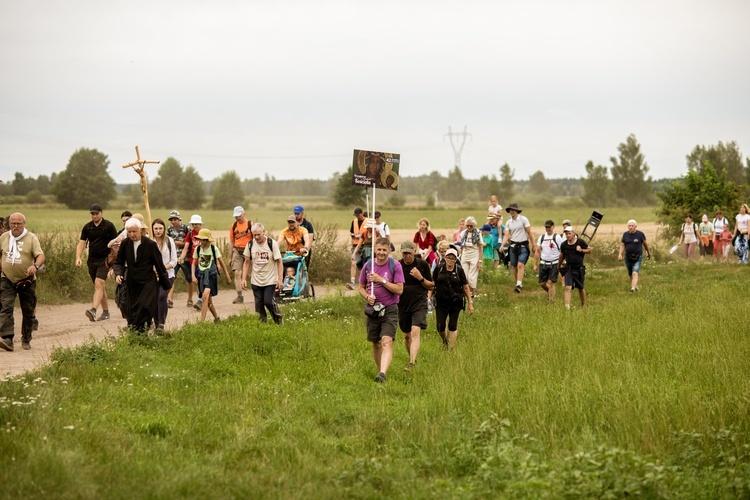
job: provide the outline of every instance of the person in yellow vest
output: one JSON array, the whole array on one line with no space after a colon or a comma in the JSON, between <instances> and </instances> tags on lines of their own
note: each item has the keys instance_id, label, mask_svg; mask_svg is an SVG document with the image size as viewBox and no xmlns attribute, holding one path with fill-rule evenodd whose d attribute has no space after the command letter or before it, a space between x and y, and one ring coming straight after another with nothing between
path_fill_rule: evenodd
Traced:
<instances>
[{"instance_id":1,"label":"person in yellow vest","mask_svg":"<svg viewBox=\"0 0 750 500\"><path fill-rule=\"evenodd\" d=\"M355 290L355 280L358 275L357 272L357 262L359 258L359 255L356 250L361 241L366 228L364 228L366 221L362 208L358 207L354 209L354 217L350 227L351 247L352 259L351 257L350 282L346 287L350 290Z\"/></svg>"}]
</instances>

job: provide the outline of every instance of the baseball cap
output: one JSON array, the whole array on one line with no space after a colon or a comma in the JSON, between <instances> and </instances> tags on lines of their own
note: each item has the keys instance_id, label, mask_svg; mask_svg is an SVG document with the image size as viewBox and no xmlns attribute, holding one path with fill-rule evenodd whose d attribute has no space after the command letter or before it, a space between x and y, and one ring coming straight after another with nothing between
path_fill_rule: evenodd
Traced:
<instances>
[{"instance_id":1,"label":"baseball cap","mask_svg":"<svg viewBox=\"0 0 750 500\"><path fill-rule=\"evenodd\" d=\"M362 208L358 208L360 207L356 208L355 207L354 214L356 216L362 214L363 212Z\"/></svg>"},{"instance_id":2,"label":"baseball cap","mask_svg":"<svg viewBox=\"0 0 750 500\"><path fill-rule=\"evenodd\" d=\"M236 217L241 216L245 211L243 207L241 206L236 206L235 208L234 206L233 216Z\"/></svg>"},{"instance_id":3,"label":"baseball cap","mask_svg":"<svg viewBox=\"0 0 750 500\"><path fill-rule=\"evenodd\" d=\"M171 211L169 215L168 220L177 219L181 221L182 220L179 211L175 210L174 210L172 211Z\"/></svg>"},{"instance_id":4,"label":"baseball cap","mask_svg":"<svg viewBox=\"0 0 750 500\"><path fill-rule=\"evenodd\" d=\"M374 216L377 217L381 217L381 212L376 210L374 213Z\"/></svg>"},{"instance_id":5,"label":"baseball cap","mask_svg":"<svg viewBox=\"0 0 750 500\"><path fill-rule=\"evenodd\" d=\"M544 225L546 227L544 228L549 228L555 226L554 222L551 220L547 220Z\"/></svg>"},{"instance_id":6,"label":"baseball cap","mask_svg":"<svg viewBox=\"0 0 750 500\"><path fill-rule=\"evenodd\" d=\"M409 241L404 241L400 246L400 250L403 254L405 252L412 253L413 253L415 249L415 246L413 242Z\"/></svg>"},{"instance_id":7,"label":"baseball cap","mask_svg":"<svg viewBox=\"0 0 750 500\"><path fill-rule=\"evenodd\" d=\"M293 215L289 215L287 219L287 222L296 222L296 217L292 214Z\"/></svg>"},{"instance_id":8,"label":"baseball cap","mask_svg":"<svg viewBox=\"0 0 750 500\"><path fill-rule=\"evenodd\" d=\"M304 212L304 208L302 206L298 205L299 206L295 206L293 210L294 214L298 214Z\"/></svg>"},{"instance_id":9,"label":"baseball cap","mask_svg":"<svg viewBox=\"0 0 750 500\"><path fill-rule=\"evenodd\" d=\"M562 221L562 225L572 225L572 223L569 219L565 219Z\"/></svg>"},{"instance_id":10,"label":"baseball cap","mask_svg":"<svg viewBox=\"0 0 750 500\"><path fill-rule=\"evenodd\" d=\"M191 217L189 224L203 224L201 216L197 214L193 214Z\"/></svg>"},{"instance_id":11,"label":"baseball cap","mask_svg":"<svg viewBox=\"0 0 750 500\"><path fill-rule=\"evenodd\" d=\"M480 230L483 231L491 231L492 229L492 227L488 224L484 224L481 228Z\"/></svg>"},{"instance_id":12,"label":"baseball cap","mask_svg":"<svg viewBox=\"0 0 750 500\"><path fill-rule=\"evenodd\" d=\"M446 256L448 255L452 255L458 258L458 254L456 250L453 248L449 248L446 252Z\"/></svg>"},{"instance_id":13,"label":"baseball cap","mask_svg":"<svg viewBox=\"0 0 750 500\"><path fill-rule=\"evenodd\" d=\"M94 213L98 213L103 211L103 210L100 204L96 203L90 206L90 212Z\"/></svg>"},{"instance_id":14,"label":"baseball cap","mask_svg":"<svg viewBox=\"0 0 750 500\"><path fill-rule=\"evenodd\" d=\"M566 228L565 226L564 232L575 232L572 226L567 226Z\"/></svg>"}]
</instances>

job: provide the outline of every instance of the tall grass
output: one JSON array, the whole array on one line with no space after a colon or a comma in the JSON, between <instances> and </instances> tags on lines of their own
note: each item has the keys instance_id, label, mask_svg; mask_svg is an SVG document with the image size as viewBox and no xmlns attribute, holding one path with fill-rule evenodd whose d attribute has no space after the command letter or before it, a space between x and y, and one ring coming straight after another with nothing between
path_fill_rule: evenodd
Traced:
<instances>
[{"instance_id":1,"label":"tall grass","mask_svg":"<svg viewBox=\"0 0 750 500\"><path fill-rule=\"evenodd\" d=\"M360 299L338 295L285 308L285 326L261 325L254 316L234 317L218 325L197 323L160 339L124 337L55 352L52 365L0 385L0 456L5 457L0 476L4 497L300 497L498 498L663 496L685 498L748 497L750 488L750 342L747 335L746 266L690 266L679 264L649 266L642 272L642 292L631 294L625 269L593 269L586 275L590 307L566 312L559 301L550 306L530 282L521 296L513 293L511 279L501 271L482 282L475 316L461 316L457 350L444 353L430 317L416 371L402 372L407 360L399 334L393 365L385 385L373 384L374 365L365 335ZM725 311L724 320L717 320L716 311Z\"/></svg>"}]
</instances>

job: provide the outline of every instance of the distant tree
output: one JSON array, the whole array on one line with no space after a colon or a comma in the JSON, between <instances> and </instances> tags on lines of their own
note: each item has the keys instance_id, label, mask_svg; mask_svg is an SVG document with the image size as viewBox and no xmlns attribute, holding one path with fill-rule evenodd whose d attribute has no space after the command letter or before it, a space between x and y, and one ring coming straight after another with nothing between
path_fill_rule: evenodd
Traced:
<instances>
[{"instance_id":1,"label":"distant tree","mask_svg":"<svg viewBox=\"0 0 750 500\"><path fill-rule=\"evenodd\" d=\"M515 172L506 162L500 169L500 188L497 195L501 205L506 205L511 202L515 193L514 190L515 179L514 181Z\"/></svg>"},{"instance_id":2,"label":"distant tree","mask_svg":"<svg viewBox=\"0 0 750 500\"><path fill-rule=\"evenodd\" d=\"M549 193L550 189L550 185L543 172L541 171L537 171L530 177L529 184L529 190L534 194L542 194Z\"/></svg>"},{"instance_id":3,"label":"distant tree","mask_svg":"<svg viewBox=\"0 0 750 500\"><path fill-rule=\"evenodd\" d=\"M617 198L628 200L633 205L646 204L651 197L652 179L646 177L649 168L640 149L640 145L632 133L626 141L618 146L619 158L612 156L610 160L612 164L611 173Z\"/></svg>"},{"instance_id":4,"label":"distant tree","mask_svg":"<svg viewBox=\"0 0 750 500\"><path fill-rule=\"evenodd\" d=\"M334 202L337 206L344 207L356 207L364 204L365 200L365 189L361 186L357 186L352 183L353 175L353 167L350 165L344 174L339 175L333 197Z\"/></svg>"},{"instance_id":5,"label":"distant tree","mask_svg":"<svg viewBox=\"0 0 750 500\"><path fill-rule=\"evenodd\" d=\"M52 186L51 190L57 201L64 204L71 209L87 209L93 203L98 203L106 209L111 201L116 198L115 181L107 171L109 163L107 156L95 149L82 148L73 153L65 170L60 173Z\"/></svg>"},{"instance_id":6,"label":"distant tree","mask_svg":"<svg viewBox=\"0 0 750 500\"><path fill-rule=\"evenodd\" d=\"M181 180L180 187L176 201L176 206L182 209L195 210L203 207L206 198L203 180L194 167L190 166L184 170Z\"/></svg>"},{"instance_id":7,"label":"distant tree","mask_svg":"<svg viewBox=\"0 0 750 500\"><path fill-rule=\"evenodd\" d=\"M152 180L149 185L149 199L151 204L156 207L167 208L171 210L178 208L177 200L181 190L182 178L184 173L179 161L172 157L169 157L160 165L157 177Z\"/></svg>"},{"instance_id":8,"label":"distant tree","mask_svg":"<svg viewBox=\"0 0 750 500\"><path fill-rule=\"evenodd\" d=\"M452 201L463 201L466 196L467 189L466 186L466 182L459 167L455 166L449 173L447 177L445 187L441 191L445 200Z\"/></svg>"},{"instance_id":9,"label":"distant tree","mask_svg":"<svg viewBox=\"0 0 750 500\"><path fill-rule=\"evenodd\" d=\"M121 193L125 196L126 202L131 210L136 207L140 207L136 210L140 210L143 205L143 195L142 188L139 181L138 183L128 184L124 186ZM149 202L151 206L157 206L152 203L150 189L149 190Z\"/></svg>"},{"instance_id":10,"label":"distant tree","mask_svg":"<svg viewBox=\"0 0 750 500\"><path fill-rule=\"evenodd\" d=\"M35 189L28 192L25 197L25 203L30 204L43 204L45 201L43 196L39 190Z\"/></svg>"},{"instance_id":11,"label":"distant tree","mask_svg":"<svg viewBox=\"0 0 750 500\"><path fill-rule=\"evenodd\" d=\"M234 171L229 171L223 173L218 179L214 186L212 201L212 208L215 210L222 210L231 209L235 206L240 205L245 205L245 197L240 176Z\"/></svg>"},{"instance_id":12,"label":"distant tree","mask_svg":"<svg viewBox=\"0 0 750 500\"><path fill-rule=\"evenodd\" d=\"M682 224L686 215L691 214L695 220L700 218L702 214L712 214L720 208L725 214L731 214L741 202L742 192L742 187L727 179L727 174L725 169L718 174L710 162L706 162L701 173L691 169L684 177L665 186L662 191L657 193L660 203L656 211L657 219L665 228L667 233L674 237L678 236Z\"/></svg>"},{"instance_id":13,"label":"distant tree","mask_svg":"<svg viewBox=\"0 0 750 500\"><path fill-rule=\"evenodd\" d=\"M585 167L587 176L581 180L584 191L582 198L587 205L591 207L604 207L609 205L614 196L614 186L612 181L609 177L607 167L603 166L594 166L593 161L588 161Z\"/></svg>"},{"instance_id":14,"label":"distant tree","mask_svg":"<svg viewBox=\"0 0 750 500\"><path fill-rule=\"evenodd\" d=\"M51 181L49 177L45 175L39 175L36 180L36 189L39 190L40 194L45 195L50 194Z\"/></svg>"},{"instance_id":15,"label":"distant tree","mask_svg":"<svg viewBox=\"0 0 750 500\"><path fill-rule=\"evenodd\" d=\"M703 172L706 162L710 162L718 174L725 169L727 173L727 179L739 186L747 183L747 179L745 169L743 165L741 152L737 143L733 141L726 144L720 141L717 146L696 146L692 152L686 157L689 170L693 170L699 173Z\"/></svg>"},{"instance_id":16,"label":"distant tree","mask_svg":"<svg viewBox=\"0 0 750 500\"><path fill-rule=\"evenodd\" d=\"M14 195L21 196L25 195L32 190L36 188L36 181L32 178L26 178L21 172L15 172L14 179L11 184Z\"/></svg>"},{"instance_id":17,"label":"distant tree","mask_svg":"<svg viewBox=\"0 0 750 500\"><path fill-rule=\"evenodd\" d=\"M497 176L493 174L491 177L486 175L481 176L477 184L477 192L481 200L489 200L489 197L493 195L497 196L500 191L500 185L498 181Z\"/></svg>"}]
</instances>

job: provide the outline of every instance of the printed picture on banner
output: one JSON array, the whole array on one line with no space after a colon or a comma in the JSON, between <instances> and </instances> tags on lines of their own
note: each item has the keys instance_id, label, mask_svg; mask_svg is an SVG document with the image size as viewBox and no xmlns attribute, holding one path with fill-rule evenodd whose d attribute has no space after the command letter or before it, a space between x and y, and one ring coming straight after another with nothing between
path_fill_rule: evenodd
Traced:
<instances>
[{"instance_id":1,"label":"printed picture on banner","mask_svg":"<svg viewBox=\"0 0 750 500\"><path fill-rule=\"evenodd\" d=\"M398 190L399 172L400 154L369 151L355 149L353 157L353 184L356 185L374 187L380 189Z\"/></svg>"}]
</instances>

